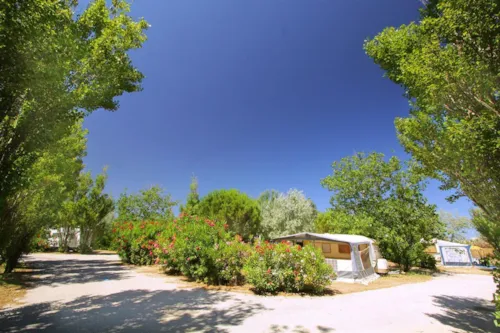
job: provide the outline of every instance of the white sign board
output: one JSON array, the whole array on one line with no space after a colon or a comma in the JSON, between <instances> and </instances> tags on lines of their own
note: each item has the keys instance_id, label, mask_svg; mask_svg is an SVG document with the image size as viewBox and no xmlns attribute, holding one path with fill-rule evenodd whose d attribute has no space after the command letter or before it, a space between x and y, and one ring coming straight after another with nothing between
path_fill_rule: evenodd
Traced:
<instances>
[{"instance_id":1,"label":"white sign board","mask_svg":"<svg viewBox=\"0 0 500 333\"><path fill-rule=\"evenodd\" d=\"M466 247L441 247L442 255L442 260L444 264L453 263L461 263L466 264L470 263L470 258Z\"/></svg>"}]
</instances>

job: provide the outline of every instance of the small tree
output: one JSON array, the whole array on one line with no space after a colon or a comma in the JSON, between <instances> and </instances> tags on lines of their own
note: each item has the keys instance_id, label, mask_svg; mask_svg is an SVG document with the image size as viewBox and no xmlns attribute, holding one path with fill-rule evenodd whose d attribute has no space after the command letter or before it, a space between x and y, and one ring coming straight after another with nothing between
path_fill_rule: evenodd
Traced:
<instances>
[{"instance_id":1,"label":"small tree","mask_svg":"<svg viewBox=\"0 0 500 333\"><path fill-rule=\"evenodd\" d=\"M315 218L317 214L316 208L310 199L306 198L302 191L295 189L291 189L286 193L279 193L273 190L264 192L259 198L262 217L261 227L263 234L267 237L273 238L289 234L308 231L312 231Z\"/></svg>"},{"instance_id":2,"label":"small tree","mask_svg":"<svg viewBox=\"0 0 500 333\"><path fill-rule=\"evenodd\" d=\"M344 216L342 226L348 233L360 231L366 232L365 236L377 239L382 253L386 258L399 264L407 272L423 253L424 247L423 241L428 241L440 233L442 227L435 211L435 206L428 204L422 193L426 184L422 175L415 170L415 165L411 164L404 165L394 156L386 162L383 154L374 153L367 155L360 153L350 157L344 158L339 162L333 162L333 174L322 179L322 185L329 190L335 192L330 201L334 212L341 211ZM358 222L352 225L353 229L349 230L348 220L350 216L357 216L351 220Z\"/></svg>"},{"instance_id":3,"label":"small tree","mask_svg":"<svg viewBox=\"0 0 500 333\"><path fill-rule=\"evenodd\" d=\"M145 190L140 190L138 194L128 194L125 192L121 194L117 202L117 210L118 214L117 221L168 221L173 219L173 215L172 208L176 206L177 202L173 201L170 194L164 192L164 190L159 186L155 185Z\"/></svg>"},{"instance_id":4,"label":"small tree","mask_svg":"<svg viewBox=\"0 0 500 333\"><path fill-rule=\"evenodd\" d=\"M260 232L261 220L261 214L258 202L247 195L235 189L228 190L219 190L213 191L203 197L198 206L198 214L204 217L225 221L229 226L230 230L240 235L246 239L256 235Z\"/></svg>"},{"instance_id":5,"label":"small tree","mask_svg":"<svg viewBox=\"0 0 500 333\"><path fill-rule=\"evenodd\" d=\"M187 213L195 215L200 200L198 192L198 181L196 177L192 176L191 180L190 189L185 206L181 205L180 208L180 212L185 213Z\"/></svg>"}]
</instances>

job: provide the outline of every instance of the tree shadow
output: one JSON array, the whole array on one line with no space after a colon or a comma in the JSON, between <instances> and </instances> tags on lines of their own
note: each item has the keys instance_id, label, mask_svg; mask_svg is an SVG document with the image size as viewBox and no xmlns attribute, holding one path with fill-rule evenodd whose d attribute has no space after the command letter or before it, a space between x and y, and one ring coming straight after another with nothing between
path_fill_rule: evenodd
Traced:
<instances>
[{"instance_id":1,"label":"tree shadow","mask_svg":"<svg viewBox=\"0 0 500 333\"><path fill-rule=\"evenodd\" d=\"M467 297L447 296L441 295L443 296L434 296L434 304L442 309L442 313L425 314L426 315L439 321L445 325L469 332L485 333L490 332L494 332L496 329L493 322L494 318L493 314L494 306L492 303L480 298Z\"/></svg>"},{"instance_id":2,"label":"tree shadow","mask_svg":"<svg viewBox=\"0 0 500 333\"><path fill-rule=\"evenodd\" d=\"M200 332L227 332L226 326L240 325L246 318L267 309L260 304L246 301L235 298L228 294L212 293L199 289L192 290L176 290L160 291L138 290L127 291L104 296L89 296L81 297L67 303L41 303L0 312L0 330L12 332L38 331L49 332L77 332L81 331L100 332L154 332L158 331L173 332L195 331Z\"/></svg>"},{"instance_id":3,"label":"tree shadow","mask_svg":"<svg viewBox=\"0 0 500 333\"><path fill-rule=\"evenodd\" d=\"M130 276L130 270L120 264L120 263L107 260L77 260L66 259L62 260L33 260L26 263L32 270L23 274L23 279L28 285L35 286L61 284L78 284L92 282L97 282L107 280L119 280Z\"/></svg>"}]
</instances>

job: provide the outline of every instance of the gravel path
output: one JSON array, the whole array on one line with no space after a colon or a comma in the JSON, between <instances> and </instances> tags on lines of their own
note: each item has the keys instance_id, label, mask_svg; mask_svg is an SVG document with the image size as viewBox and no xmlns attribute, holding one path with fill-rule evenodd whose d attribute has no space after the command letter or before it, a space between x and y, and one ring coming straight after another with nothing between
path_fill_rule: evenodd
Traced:
<instances>
[{"instance_id":1,"label":"gravel path","mask_svg":"<svg viewBox=\"0 0 500 333\"><path fill-rule=\"evenodd\" d=\"M436 278L428 282L353 294L322 297L264 297L245 294L188 289L175 284L160 276L143 274L116 263L118 259L115 255L85 255L37 254L26 258L43 278L37 281L37 287L29 290L21 306L0 311L0 331L15 332L41 331L46 332L269 332L277 333L286 332L304 333L309 332L398 332L496 332L492 322L493 306L491 300L494 287L491 277L476 275L458 275Z\"/></svg>"}]
</instances>

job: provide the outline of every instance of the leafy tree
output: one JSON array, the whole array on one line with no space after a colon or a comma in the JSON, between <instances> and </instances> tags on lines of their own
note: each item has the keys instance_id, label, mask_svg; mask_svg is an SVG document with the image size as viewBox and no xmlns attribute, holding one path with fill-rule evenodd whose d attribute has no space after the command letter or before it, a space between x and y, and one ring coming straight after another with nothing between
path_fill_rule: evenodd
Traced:
<instances>
[{"instance_id":1,"label":"leafy tree","mask_svg":"<svg viewBox=\"0 0 500 333\"><path fill-rule=\"evenodd\" d=\"M4 212L11 220L7 220L3 227L6 233L0 233L0 255L6 262L5 272L11 272L15 267L21 255L29 251L28 245L33 237L42 229L54 225L61 216L65 202L71 193L77 186L78 175L83 167L82 159L85 155L86 143L85 136L87 132L82 129L82 125L80 121L70 128L71 134L65 137L45 151L41 156L27 171L27 175L30 179L29 185L18 191L9 201L9 212Z\"/></svg>"},{"instance_id":2,"label":"leafy tree","mask_svg":"<svg viewBox=\"0 0 500 333\"><path fill-rule=\"evenodd\" d=\"M468 217L456 215L452 213L445 211L439 211L439 217L442 223L445 227L445 233L446 237L449 241L456 242L466 242L466 231L472 228L471 220Z\"/></svg>"},{"instance_id":3,"label":"leafy tree","mask_svg":"<svg viewBox=\"0 0 500 333\"><path fill-rule=\"evenodd\" d=\"M194 175L191 179L190 189L185 206L180 205L180 212L184 213L188 213L194 215L196 214L197 208L200 201L198 190L198 181L197 179Z\"/></svg>"},{"instance_id":4,"label":"leafy tree","mask_svg":"<svg viewBox=\"0 0 500 333\"><path fill-rule=\"evenodd\" d=\"M317 214L316 208L310 199L306 198L302 191L295 189L291 189L286 193L279 193L273 190L264 192L259 198L262 218L261 227L263 234L267 237L274 238L285 235L308 231L312 231L314 220Z\"/></svg>"},{"instance_id":5,"label":"leafy tree","mask_svg":"<svg viewBox=\"0 0 500 333\"><path fill-rule=\"evenodd\" d=\"M442 189L448 190L455 189L455 193L448 199L452 201L465 195L476 204L493 224L500 225L500 138L500 82L498 74L500 70L500 3L496 0L428 0L418 23L412 23L396 28L387 28L372 40L365 42L365 49L368 55L385 70L387 77L404 88L406 96L411 100L410 117L395 119L398 136L406 151L422 164L424 172L442 182ZM500 305L497 314L500 322Z\"/></svg>"},{"instance_id":6,"label":"leafy tree","mask_svg":"<svg viewBox=\"0 0 500 333\"><path fill-rule=\"evenodd\" d=\"M353 220L360 224L367 233L366 236L376 239L383 254L386 258L401 265L406 272L416 263L423 253L424 245L421 241L429 241L439 233L441 226L433 205L428 204L422 192L425 188L425 183L421 174L415 171L412 164L404 166L396 157L392 157L386 162L383 154L373 153L367 155L360 153L353 156L344 158L340 161L332 164L333 174L324 178L321 182L323 186L334 193L330 201L335 215L339 211L348 216L357 216ZM348 231L347 223L343 222L343 227ZM344 217L345 222L349 217Z\"/></svg>"},{"instance_id":7,"label":"leafy tree","mask_svg":"<svg viewBox=\"0 0 500 333\"><path fill-rule=\"evenodd\" d=\"M0 0L0 74L3 82L0 86L0 175L0 235L10 235L11 223L17 224L20 213L15 210L18 199L33 180L29 173L35 163L60 140L69 135L71 127L79 119L97 109L116 110L119 104L114 98L125 92L139 91L142 75L132 64L127 52L132 49L140 48L146 38L144 32L148 24L142 19L135 21L128 15L130 5L122 0L114 0L109 8L104 0L93 0L84 11L77 15L77 2L69 0L56 1L42 0ZM0 245L3 250L7 245L4 240Z\"/></svg>"},{"instance_id":8,"label":"leafy tree","mask_svg":"<svg viewBox=\"0 0 500 333\"><path fill-rule=\"evenodd\" d=\"M247 239L260 233L261 218L261 214L258 202L247 195L235 189L228 190L219 190L213 191L203 197L198 206L198 214L208 218L224 221L229 225L229 229Z\"/></svg>"},{"instance_id":9,"label":"leafy tree","mask_svg":"<svg viewBox=\"0 0 500 333\"><path fill-rule=\"evenodd\" d=\"M448 199L453 200L465 195L495 221L500 224L500 140L499 132L500 126L500 82L498 74L500 70L500 20L500 3L495 0L432 0L421 12L421 21L396 28L387 28L373 39L366 42L365 49L370 57L385 70L387 77L404 88L406 96L411 100L410 117L396 119L395 123L400 141L408 152L421 163L426 174L442 181L442 189L456 189L455 194Z\"/></svg>"},{"instance_id":10,"label":"leafy tree","mask_svg":"<svg viewBox=\"0 0 500 333\"><path fill-rule=\"evenodd\" d=\"M71 215L70 219L75 220L80 232L80 253L88 253L92 252L92 244L95 234L104 223L106 218L113 213L114 205L113 199L103 192L107 178L106 168L102 173L96 176L95 181L92 178L90 172L81 173L79 177L78 187L75 192L74 200L69 203Z\"/></svg>"},{"instance_id":11,"label":"leafy tree","mask_svg":"<svg viewBox=\"0 0 500 333\"><path fill-rule=\"evenodd\" d=\"M315 232L322 233L353 234L368 235L375 235L377 230L375 229L377 225L370 216L363 215L362 213L350 214L343 210L339 209L334 210L330 209L325 212L319 213L314 223Z\"/></svg>"},{"instance_id":12,"label":"leafy tree","mask_svg":"<svg viewBox=\"0 0 500 333\"><path fill-rule=\"evenodd\" d=\"M120 195L117 204L118 221L169 221L173 219L173 215L172 208L177 205L177 202L173 201L170 194L165 194L163 189L159 186L156 185L144 190L140 190L138 194L128 194L125 192Z\"/></svg>"}]
</instances>

